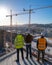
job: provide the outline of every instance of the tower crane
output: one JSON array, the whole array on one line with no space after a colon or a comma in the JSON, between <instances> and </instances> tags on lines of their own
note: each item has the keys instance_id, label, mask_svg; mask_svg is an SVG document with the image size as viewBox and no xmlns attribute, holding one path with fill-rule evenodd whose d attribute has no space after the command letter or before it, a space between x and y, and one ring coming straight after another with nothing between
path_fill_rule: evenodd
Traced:
<instances>
[{"instance_id":1,"label":"tower crane","mask_svg":"<svg viewBox=\"0 0 52 65\"><path fill-rule=\"evenodd\" d=\"M12 10L10 10L10 15L6 15L6 17L10 17L10 24L11 30L12 28L12 17L15 16L20 15L29 14L29 30L30 28L31 18L31 14L34 13L36 13L32 11L42 9L48 8L52 8L52 4L51 6L47 6L43 7L35 8L32 9L30 5L30 8L26 10L27 9L24 9L22 10L27 12L23 12L16 14L12 14ZM12 30L11 31L11 44L12 42Z\"/></svg>"},{"instance_id":2,"label":"tower crane","mask_svg":"<svg viewBox=\"0 0 52 65\"><path fill-rule=\"evenodd\" d=\"M12 43L12 17L14 16L18 16L16 14L12 14L12 10L10 10L10 15L6 15L6 17L10 17L10 23L11 35L10 39L11 41L11 45Z\"/></svg>"},{"instance_id":3,"label":"tower crane","mask_svg":"<svg viewBox=\"0 0 52 65\"><path fill-rule=\"evenodd\" d=\"M33 8L32 10L31 5L28 10L27 8L27 10L23 8L23 12L24 11L28 12L29 16L29 23L28 28L29 26L29 30L30 32L30 28L31 18L31 14L35 12L32 11L37 10L49 8L52 8L52 4L51 6L46 6L37 8Z\"/></svg>"},{"instance_id":4,"label":"tower crane","mask_svg":"<svg viewBox=\"0 0 52 65\"><path fill-rule=\"evenodd\" d=\"M11 35L10 39L11 41L11 45L12 43L12 17L15 16L26 14L29 12L23 13L25 12L23 12L16 14L12 14L12 10L10 10L10 14L8 15L6 15L6 17L10 17L10 23Z\"/></svg>"}]
</instances>

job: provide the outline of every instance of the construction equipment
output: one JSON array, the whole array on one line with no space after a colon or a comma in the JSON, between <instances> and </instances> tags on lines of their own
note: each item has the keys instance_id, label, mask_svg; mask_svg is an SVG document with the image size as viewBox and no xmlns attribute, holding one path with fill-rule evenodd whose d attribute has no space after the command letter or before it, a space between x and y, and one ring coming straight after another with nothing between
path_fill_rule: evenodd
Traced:
<instances>
[{"instance_id":1,"label":"construction equipment","mask_svg":"<svg viewBox=\"0 0 52 65\"><path fill-rule=\"evenodd\" d=\"M30 5L29 9L27 9L27 10L23 8L23 12L24 11L28 12L29 16L29 27L28 25L30 31L30 27L31 19L31 14L36 12L32 12L35 10L44 9L48 8L52 8L52 4L51 6L47 6L43 7L35 8L32 9Z\"/></svg>"},{"instance_id":2,"label":"construction equipment","mask_svg":"<svg viewBox=\"0 0 52 65\"><path fill-rule=\"evenodd\" d=\"M47 6L43 7L35 8L32 9L30 5L30 8L27 10L24 9L22 10L27 12L23 12L16 14L12 14L12 10L10 10L11 14L10 15L6 15L6 17L10 17L10 24L11 30L12 28L12 17L15 16L20 15L29 14L29 25L28 26L30 31L30 27L31 19L31 14L34 13L36 13L32 11L42 9L48 8L52 8L52 4L51 6ZM12 42L12 30L11 31L11 44Z\"/></svg>"},{"instance_id":3,"label":"construction equipment","mask_svg":"<svg viewBox=\"0 0 52 65\"><path fill-rule=\"evenodd\" d=\"M10 17L10 25L11 33L11 37L10 41L11 39L11 45L12 43L12 17L15 16L19 15L28 14L28 12L24 13L26 12L22 12L17 14L12 14L12 10L10 10L10 15L6 15L6 17Z\"/></svg>"},{"instance_id":4,"label":"construction equipment","mask_svg":"<svg viewBox=\"0 0 52 65\"><path fill-rule=\"evenodd\" d=\"M6 17L10 17L10 23L11 35L11 40L10 38L11 41L11 45L12 43L12 16L18 16L16 14L12 14L12 10L10 10L10 15L6 15Z\"/></svg>"}]
</instances>

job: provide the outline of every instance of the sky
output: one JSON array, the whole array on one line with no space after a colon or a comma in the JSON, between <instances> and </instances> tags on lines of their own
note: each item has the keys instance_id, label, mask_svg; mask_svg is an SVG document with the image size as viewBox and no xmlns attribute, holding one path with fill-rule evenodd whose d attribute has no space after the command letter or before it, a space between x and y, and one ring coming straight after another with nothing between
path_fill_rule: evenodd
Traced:
<instances>
[{"instance_id":1,"label":"sky","mask_svg":"<svg viewBox=\"0 0 52 65\"><path fill-rule=\"evenodd\" d=\"M10 25L10 17L6 17L6 15L10 15L10 10L12 10L12 14L16 14L17 12L17 14L23 12L24 12L23 9L24 8L26 10L28 10L31 5L32 10L33 9L42 7L51 6L52 6L52 0L0 0L0 26L4 25L2 26L6 25ZM52 8L47 8L43 9L34 10L31 12L35 12L31 14L31 22L29 23L34 24L47 24L52 23ZM17 25L28 24L29 22L29 14L25 14L23 15L13 16L12 19L12 25L16 25L17 23Z\"/></svg>"}]
</instances>

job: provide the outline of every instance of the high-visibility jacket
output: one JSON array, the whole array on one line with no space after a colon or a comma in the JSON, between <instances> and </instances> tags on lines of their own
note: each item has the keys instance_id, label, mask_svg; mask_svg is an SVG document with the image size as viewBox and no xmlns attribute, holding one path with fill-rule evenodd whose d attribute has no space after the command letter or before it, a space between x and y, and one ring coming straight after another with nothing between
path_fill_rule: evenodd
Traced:
<instances>
[{"instance_id":1,"label":"high-visibility jacket","mask_svg":"<svg viewBox=\"0 0 52 65\"><path fill-rule=\"evenodd\" d=\"M14 42L15 47L16 49L23 48L24 44L24 37L20 34L18 34L15 39Z\"/></svg>"},{"instance_id":2,"label":"high-visibility jacket","mask_svg":"<svg viewBox=\"0 0 52 65\"><path fill-rule=\"evenodd\" d=\"M45 50L47 46L47 42L45 38L39 38L37 42L37 46L38 50Z\"/></svg>"}]
</instances>

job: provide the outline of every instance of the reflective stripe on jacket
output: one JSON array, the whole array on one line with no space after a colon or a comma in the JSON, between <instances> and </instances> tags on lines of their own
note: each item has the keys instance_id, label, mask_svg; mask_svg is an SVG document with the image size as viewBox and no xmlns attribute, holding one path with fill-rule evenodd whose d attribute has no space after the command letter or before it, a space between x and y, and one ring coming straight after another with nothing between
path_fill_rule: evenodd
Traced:
<instances>
[{"instance_id":1,"label":"reflective stripe on jacket","mask_svg":"<svg viewBox=\"0 0 52 65\"><path fill-rule=\"evenodd\" d=\"M14 42L15 48L23 48L24 44L24 37L20 34L18 34L15 39Z\"/></svg>"}]
</instances>

